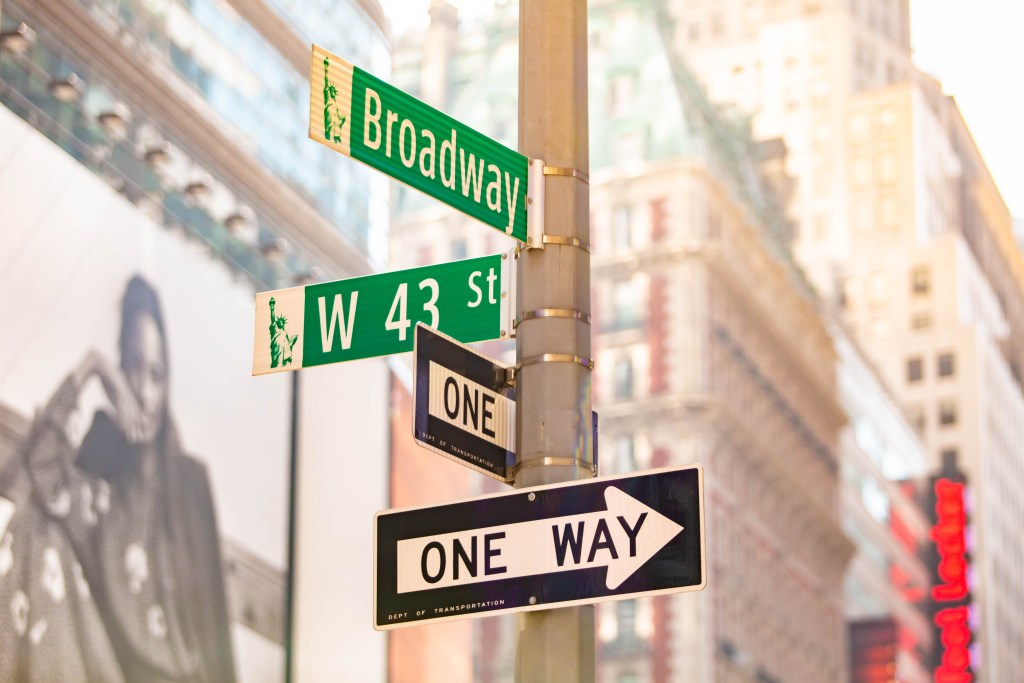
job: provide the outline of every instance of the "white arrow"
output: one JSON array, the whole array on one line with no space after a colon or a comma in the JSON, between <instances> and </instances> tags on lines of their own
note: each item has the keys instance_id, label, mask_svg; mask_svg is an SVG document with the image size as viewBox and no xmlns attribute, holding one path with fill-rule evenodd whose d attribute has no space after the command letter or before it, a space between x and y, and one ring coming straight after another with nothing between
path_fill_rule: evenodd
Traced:
<instances>
[{"instance_id":1,"label":"white arrow","mask_svg":"<svg viewBox=\"0 0 1024 683\"><path fill-rule=\"evenodd\" d=\"M397 592L401 593L601 566L607 566L606 585L611 591L619 586L680 532L683 527L617 488L609 485L605 490L606 510L402 540L397 542Z\"/></svg>"}]
</instances>

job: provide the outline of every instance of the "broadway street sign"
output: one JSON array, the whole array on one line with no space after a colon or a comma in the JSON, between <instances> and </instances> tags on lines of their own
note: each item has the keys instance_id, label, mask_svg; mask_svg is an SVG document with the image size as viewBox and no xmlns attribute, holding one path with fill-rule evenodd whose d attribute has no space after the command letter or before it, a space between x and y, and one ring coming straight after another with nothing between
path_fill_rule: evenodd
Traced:
<instances>
[{"instance_id":1,"label":"broadway street sign","mask_svg":"<svg viewBox=\"0 0 1024 683\"><path fill-rule=\"evenodd\" d=\"M515 463L514 431L515 427L515 401L506 392L506 367L423 325L416 327L414 397L415 401L414 438L427 448L504 482Z\"/></svg>"},{"instance_id":2,"label":"broadway street sign","mask_svg":"<svg viewBox=\"0 0 1024 683\"><path fill-rule=\"evenodd\" d=\"M526 157L491 139L314 44L312 52L309 137L411 186L522 242L526 241L526 202L528 161Z\"/></svg>"},{"instance_id":3,"label":"broadway street sign","mask_svg":"<svg viewBox=\"0 0 1024 683\"><path fill-rule=\"evenodd\" d=\"M558 607L682 591L702 590L706 582L702 467L695 465L614 477L605 477L520 490L440 506L379 512L375 519L375 551L374 628L380 630L432 621Z\"/></svg>"},{"instance_id":4,"label":"broadway street sign","mask_svg":"<svg viewBox=\"0 0 1024 683\"><path fill-rule=\"evenodd\" d=\"M420 321L466 343L507 337L512 326L508 292L511 285L508 255L499 254L447 263L256 294L253 375L298 369L338 362L410 351L414 348L414 326Z\"/></svg>"}]
</instances>

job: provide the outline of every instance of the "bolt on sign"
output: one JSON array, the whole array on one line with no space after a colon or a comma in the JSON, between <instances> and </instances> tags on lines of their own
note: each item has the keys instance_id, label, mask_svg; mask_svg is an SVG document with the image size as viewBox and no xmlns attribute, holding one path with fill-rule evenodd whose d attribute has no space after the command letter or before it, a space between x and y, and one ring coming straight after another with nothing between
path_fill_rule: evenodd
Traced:
<instances>
[{"instance_id":1,"label":"bolt on sign","mask_svg":"<svg viewBox=\"0 0 1024 683\"><path fill-rule=\"evenodd\" d=\"M374 627L379 630L434 621L560 607L674 592L702 590L706 583L702 467L693 465L523 489L434 507L382 511L375 516Z\"/></svg>"},{"instance_id":2,"label":"bolt on sign","mask_svg":"<svg viewBox=\"0 0 1024 683\"><path fill-rule=\"evenodd\" d=\"M417 189L522 242L526 241L526 203L528 162L525 156L491 139L317 45L313 45L312 51L309 137Z\"/></svg>"},{"instance_id":3,"label":"bolt on sign","mask_svg":"<svg viewBox=\"0 0 1024 683\"><path fill-rule=\"evenodd\" d=\"M511 271L508 255L499 254L489 256L261 293L256 294L253 375L300 369L338 362L413 351L415 325L421 322L462 342L484 341L508 336L511 325L510 289Z\"/></svg>"}]
</instances>

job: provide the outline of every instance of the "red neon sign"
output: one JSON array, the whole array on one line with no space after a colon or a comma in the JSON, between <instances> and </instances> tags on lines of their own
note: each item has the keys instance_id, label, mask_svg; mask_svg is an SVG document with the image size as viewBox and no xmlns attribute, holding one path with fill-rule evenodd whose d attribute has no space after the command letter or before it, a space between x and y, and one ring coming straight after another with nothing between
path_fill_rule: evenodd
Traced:
<instances>
[{"instance_id":1,"label":"red neon sign","mask_svg":"<svg viewBox=\"0 0 1024 683\"><path fill-rule=\"evenodd\" d=\"M968 608L963 606L942 609L934 616L934 622L940 629L940 638L944 651L940 664L935 670L934 683L971 683L973 676L969 671L970 665L970 655L968 647L971 639L971 634L968 622Z\"/></svg>"},{"instance_id":2,"label":"red neon sign","mask_svg":"<svg viewBox=\"0 0 1024 683\"><path fill-rule=\"evenodd\" d=\"M935 542L939 560L937 572L942 583L933 587L931 593L933 601L937 603L961 601L968 598L966 544L965 536L966 516L964 501L964 484L942 478L935 482L936 505L936 521L931 533L931 539ZM934 672L934 683L972 683L973 677L969 670L971 662L969 648L971 637L967 605L946 607L935 613L933 620L940 632L940 640L943 650L941 660Z\"/></svg>"},{"instance_id":3,"label":"red neon sign","mask_svg":"<svg viewBox=\"0 0 1024 683\"><path fill-rule=\"evenodd\" d=\"M966 515L964 507L964 485L944 478L935 483L937 521L931 532L931 538L935 542L939 557L938 574L943 583L933 587L931 593L933 600L940 602L950 602L964 599L968 596L966 549L965 535Z\"/></svg>"}]
</instances>

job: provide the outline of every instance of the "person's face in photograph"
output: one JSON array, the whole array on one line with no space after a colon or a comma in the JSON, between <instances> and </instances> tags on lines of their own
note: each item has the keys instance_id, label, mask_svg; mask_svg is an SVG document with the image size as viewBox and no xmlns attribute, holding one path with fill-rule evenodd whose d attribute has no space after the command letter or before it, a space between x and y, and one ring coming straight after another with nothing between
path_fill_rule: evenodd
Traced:
<instances>
[{"instance_id":1,"label":"person's face in photograph","mask_svg":"<svg viewBox=\"0 0 1024 683\"><path fill-rule=\"evenodd\" d=\"M125 375L137 399L142 417L142 443L153 442L163 425L167 402L168 383L164 342L158 326L150 314L140 314L132 320L130 332L127 336L122 363Z\"/></svg>"}]
</instances>

